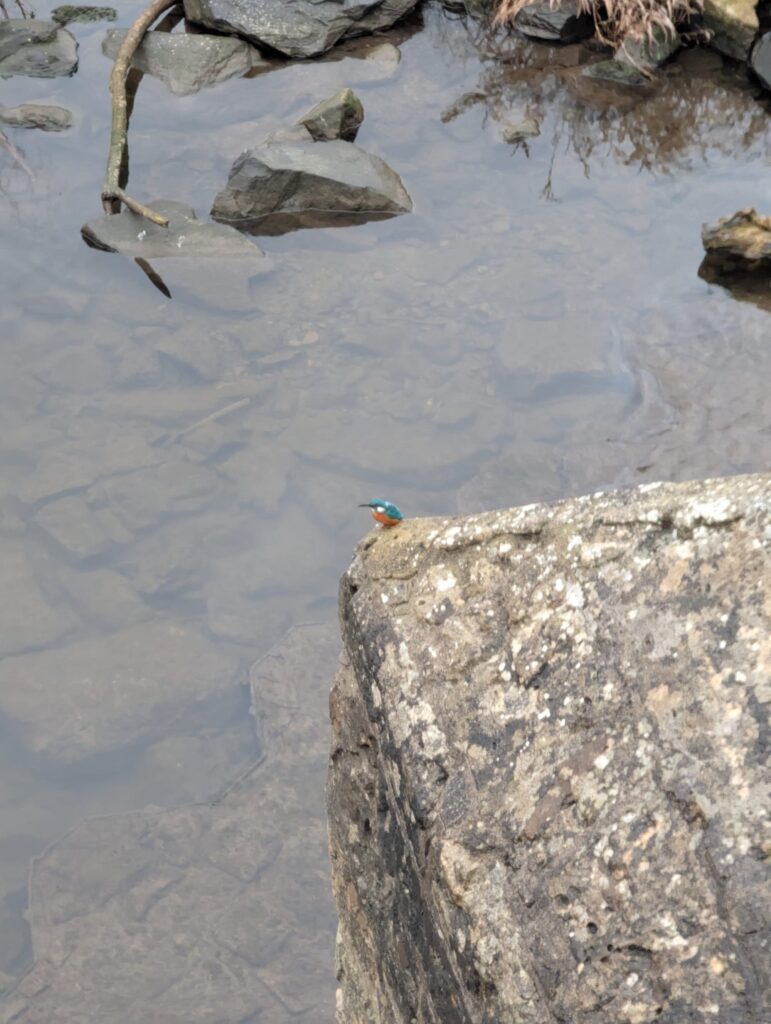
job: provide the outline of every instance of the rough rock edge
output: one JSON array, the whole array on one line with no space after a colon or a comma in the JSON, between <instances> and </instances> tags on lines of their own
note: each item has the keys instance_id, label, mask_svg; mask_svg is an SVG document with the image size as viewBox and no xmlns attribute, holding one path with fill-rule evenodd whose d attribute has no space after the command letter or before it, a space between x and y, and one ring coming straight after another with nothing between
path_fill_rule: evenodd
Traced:
<instances>
[{"instance_id":1,"label":"rough rock edge","mask_svg":"<svg viewBox=\"0 0 771 1024\"><path fill-rule=\"evenodd\" d=\"M339 673L331 698L333 742L328 789L333 880L340 921L338 942L339 1024L542 1022L560 1020L621 1024L761 1021L763 966L757 910L762 904L762 843L730 789L757 781L742 762L742 748L729 750L738 765L722 794L710 788L711 761L683 768L688 737L660 729L649 742L650 706L626 708L645 695L646 673L625 689L620 658L635 634L606 637L607 663L581 665L575 635L572 650L561 652L550 679L548 664L504 668L538 701L537 676L544 672L551 692L560 687L559 668L570 665L569 693L576 698L613 674L625 692L617 713L637 725L650 767L639 783L639 802L652 802L652 833L628 834L620 852L590 824L571 835L562 822L571 811L570 790L545 777L529 815L522 814L517 833L506 837L483 799L498 784L498 798L528 788L529 776L500 787L494 766L440 739L465 717L450 701L463 676L485 667L487 650L461 650L461 679L432 675L424 635L411 647L412 612L427 582L442 598L421 613L441 642L444 602L458 594L450 579L474 571L477 607L466 607L478 624L493 607L485 572L515 555L531 585L505 635L525 635L539 581L532 579L557 550L578 578L565 588L574 613L602 618L608 602L590 594L605 570L630 573L635 604L655 613L655 598L667 584L660 610L694 597L687 554L708 574L725 570L732 593L696 601L693 626L726 630L727 658L736 658L734 684L760 683L760 664L771 652L753 653L751 641L768 646L770 610L750 606L744 574L761 566L760 586L769 579L771 475L678 485L649 485L636 490L442 521L414 521L363 541L341 585L340 617L349 662ZM607 732L621 745L617 724L586 711L584 749L572 752L600 774L606 768ZM617 893L627 852L637 858L640 846L652 865L641 908L627 905ZM561 920L577 902L591 905L569 939L573 975L561 976L555 950L569 942ZM712 708L741 719L745 746L754 739L756 703ZM680 663L674 694L662 684L647 691L666 701L699 674ZM660 879L678 884L665 912L656 903ZM593 1005L575 978L583 968L595 986ZM600 876L587 878L581 860L595 853ZM536 748L542 715L530 714L528 722ZM602 907L602 883L610 885L609 906ZM569 839L561 865L551 861Z\"/></svg>"}]
</instances>

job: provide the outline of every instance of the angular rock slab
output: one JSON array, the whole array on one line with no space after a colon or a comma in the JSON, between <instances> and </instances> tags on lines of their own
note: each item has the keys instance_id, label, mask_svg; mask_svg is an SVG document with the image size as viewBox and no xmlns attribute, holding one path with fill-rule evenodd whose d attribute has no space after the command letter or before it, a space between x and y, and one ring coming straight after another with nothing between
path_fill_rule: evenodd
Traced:
<instances>
[{"instance_id":1,"label":"angular rock slab","mask_svg":"<svg viewBox=\"0 0 771 1024\"><path fill-rule=\"evenodd\" d=\"M34 966L0 1001L0 1020L42 1024L71 1021L81 1024L220 1024L249 1020L283 1024L301 1021L333 1024L335 915L329 890L323 788L328 748L326 714L329 681L337 663L340 639L334 626L306 626L295 629L252 668L253 711L265 755L238 782L212 802L168 810L152 809L86 820L32 862L29 919L36 953Z\"/></svg>"},{"instance_id":2,"label":"angular rock slab","mask_svg":"<svg viewBox=\"0 0 771 1024\"><path fill-rule=\"evenodd\" d=\"M62 25L73 23L91 23L101 21L117 21L117 12L114 8L88 5L60 5L52 10L51 15L52 19Z\"/></svg>"},{"instance_id":3,"label":"angular rock slab","mask_svg":"<svg viewBox=\"0 0 771 1024\"><path fill-rule=\"evenodd\" d=\"M244 41L229 37L202 34L150 32L144 38L132 59L132 67L158 78L176 95L189 95L227 80L245 75L256 66L263 65L267 69L270 65L255 48ZM102 45L103 54L114 60L126 34L126 30L108 30Z\"/></svg>"},{"instance_id":4,"label":"angular rock slab","mask_svg":"<svg viewBox=\"0 0 771 1024\"><path fill-rule=\"evenodd\" d=\"M78 45L73 35L53 21L44 21L33 19L0 19L0 77L15 75L47 78L72 75L78 67Z\"/></svg>"},{"instance_id":5,"label":"angular rock slab","mask_svg":"<svg viewBox=\"0 0 771 1024\"><path fill-rule=\"evenodd\" d=\"M771 474L675 485L660 485L454 519L415 520L365 538L341 584L340 612L349 665L338 675L330 703L334 734L328 789L333 882L340 920L338 1022L540 1024L547 1021L640 1024L718 1021L749 1024L763 1019L769 969L763 934L768 913L767 778L761 737L771 666Z\"/></svg>"},{"instance_id":6,"label":"angular rock slab","mask_svg":"<svg viewBox=\"0 0 771 1024\"><path fill-rule=\"evenodd\" d=\"M364 111L362 103L350 88L344 88L334 95L320 102L298 120L297 124L304 126L315 141L327 141L335 139L342 139L346 141L353 141L364 118Z\"/></svg>"},{"instance_id":7,"label":"angular rock slab","mask_svg":"<svg viewBox=\"0 0 771 1024\"><path fill-rule=\"evenodd\" d=\"M757 42L752 52L751 59L751 65L752 69L766 89L771 90L771 32L767 32Z\"/></svg>"},{"instance_id":8,"label":"angular rock slab","mask_svg":"<svg viewBox=\"0 0 771 1024\"><path fill-rule=\"evenodd\" d=\"M727 218L723 218L711 225L703 225L702 239L708 260L715 268L724 272L771 272L771 217L759 215L753 208L746 208Z\"/></svg>"},{"instance_id":9,"label":"angular rock slab","mask_svg":"<svg viewBox=\"0 0 771 1024\"><path fill-rule=\"evenodd\" d=\"M757 0L704 0L703 17L703 24L712 34L710 45L715 49L735 59L745 61L749 58L750 51L759 26L757 11Z\"/></svg>"},{"instance_id":10,"label":"angular rock slab","mask_svg":"<svg viewBox=\"0 0 771 1024\"><path fill-rule=\"evenodd\" d=\"M383 160L362 150L351 143L339 140L323 142L304 141L291 136L287 138L277 136L242 154L231 168L227 186L216 196L211 212L211 217L256 234L275 235L302 228L340 226L388 218L412 210L412 202L399 177Z\"/></svg>"},{"instance_id":11,"label":"angular rock slab","mask_svg":"<svg viewBox=\"0 0 771 1024\"><path fill-rule=\"evenodd\" d=\"M541 41L567 44L577 42L590 37L594 31L594 24L591 15L584 13L578 14L577 3L566 0L557 7L552 7L548 2L532 4L524 7L518 12L514 20L515 27L528 37Z\"/></svg>"},{"instance_id":12,"label":"angular rock slab","mask_svg":"<svg viewBox=\"0 0 771 1024\"><path fill-rule=\"evenodd\" d=\"M339 39L387 28L417 6L418 0L184 0L186 18L218 31L238 35L292 57L312 57L328 51Z\"/></svg>"},{"instance_id":13,"label":"angular rock slab","mask_svg":"<svg viewBox=\"0 0 771 1024\"><path fill-rule=\"evenodd\" d=\"M134 258L157 287L168 296L177 288L217 306L234 309L250 309L249 283L254 277L272 269L272 261L257 247L231 226L198 221L192 207L170 200L157 200L150 203L151 208L169 217L169 225L165 228L154 224L127 209L116 215L107 215L86 223L80 228L83 239L92 247ZM159 261L159 268L149 266L148 260Z\"/></svg>"}]
</instances>

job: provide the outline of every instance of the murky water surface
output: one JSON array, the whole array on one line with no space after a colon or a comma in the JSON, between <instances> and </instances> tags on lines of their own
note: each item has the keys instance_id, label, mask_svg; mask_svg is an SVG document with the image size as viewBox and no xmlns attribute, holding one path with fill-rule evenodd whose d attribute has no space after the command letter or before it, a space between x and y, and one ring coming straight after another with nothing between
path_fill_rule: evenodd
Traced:
<instances>
[{"instance_id":1,"label":"murky water surface","mask_svg":"<svg viewBox=\"0 0 771 1024\"><path fill-rule=\"evenodd\" d=\"M147 76L140 85L131 127L131 192L186 201L204 218L237 153L345 84L358 90L367 115L357 142L398 170L415 202L415 213L391 221L261 239L274 270L251 281L176 269L167 300L132 261L86 248L79 225L96 215L110 123L102 25L71 26L80 41L80 71L70 80L9 79L2 83L2 103L53 101L75 110L77 127L61 136L7 129L36 175L34 183L0 151L0 444L0 561L3 577L0 678L0 987L7 1020L103 1020L149 1020L143 999L154 1000L153 1020L332 1019L334 916L328 891L322 803L327 729L324 695L335 663L329 633L295 631L249 676L249 668L298 623L334 624L337 580L368 521L356 504L377 495L395 499L408 515L440 515L564 496L619 485L762 469L771 453L769 310L699 280L701 224L749 205L771 207L769 107L737 71L710 54L687 53L642 96L624 95L578 76L587 52L491 38L475 26L428 5L421 17L387 36L401 47L401 64L391 69L361 55L284 67L181 99ZM501 141L502 126L528 117L540 121L540 135L517 148ZM230 992L249 991L244 1004L218 1006L217 971ZM253 900L238 922L225 910ZM141 7L123 4L123 25ZM26 878L34 861L30 911Z\"/></svg>"}]
</instances>

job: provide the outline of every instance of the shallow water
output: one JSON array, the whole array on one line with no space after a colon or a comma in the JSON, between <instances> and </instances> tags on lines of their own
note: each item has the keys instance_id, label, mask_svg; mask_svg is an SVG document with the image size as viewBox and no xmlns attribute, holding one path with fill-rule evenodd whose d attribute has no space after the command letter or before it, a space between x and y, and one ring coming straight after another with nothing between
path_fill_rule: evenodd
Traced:
<instances>
[{"instance_id":1,"label":"shallow water","mask_svg":"<svg viewBox=\"0 0 771 1024\"><path fill-rule=\"evenodd\" d=\"M175 274L167 300L132 262L85 247L79 225L100 213L99 194L109 129L108 62L99 51L105 25L70 26L80 41L80 69L71 80L4 80L2 103L55 101L76 111L76 128L57 136L7 129L36 175L34 184L0 152L0 396L0 552L5 582L0 671L0 985L7 983L6 1006L36 1006L34 991L13 988L34 957L26 914L28 861L88 817L208 801L263 756L276 837L308 824L307 860L286 859L286 932L310 927L327 979L271 946L249 1016L271 1001L299 1019L332 1019L334 914L326 891L322 807L326 720L313 673L317 729L307 759L278 757L282 733L255 731L247 682L249 667L297 623L334 622L337 580L369 522L357 504L379 494L397 501L407 515L451 514L660 479L682 479L763 469L771 454L769 311L700 280L700 225L748 205L769 209L769 106L737 71L709 54L686 53L644 96L631 98L577 78L586 52L489 37L477 26L431 7L387 38L399 43L403 60L391 75L364 58L294 64L181 99L146 75L138 91L130 132L131 193L189 202L203 218L237 153L345 84L357 89L367 115L356 143L384 158L400 173L415 202L415 213L390 221L258 240L274 267L247 286L228 277ZM501 125L537 117L541 135L516 149L501 140ZM202 1000L195 1009L153 1019L222 1019ZM120 681L139 663L152 683L131 678L125 703ZM313 875L316 884L298 897L291 873ZM92 881L72 871L60 883L68 892ZM289 1005L312 976L315 997ZM120 12L124 25L142 5L131 2ZM37 957L52 954L36 935ZM254 710L260 720L259 671Z\"/></svg>"}]
</instances>

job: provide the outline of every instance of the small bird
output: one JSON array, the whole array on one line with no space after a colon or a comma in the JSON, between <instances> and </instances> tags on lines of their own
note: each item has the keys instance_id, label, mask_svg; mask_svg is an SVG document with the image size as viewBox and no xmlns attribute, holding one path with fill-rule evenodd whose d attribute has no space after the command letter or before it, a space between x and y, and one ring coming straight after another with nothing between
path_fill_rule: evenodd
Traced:
<instances>
[{"instance_id":1,"label":"small bird","mask_svg":"<svg viewBox=\"0 0 771 1024\"><path fill-rule=\"evenodd\" d=\"M402 513L396 505L388 501L380 499L374 499L367 503L358 506L370 508L374 519L379 523L385 527L392 527L398 524L404 518Z\"/></svg>"}]
</instances>

